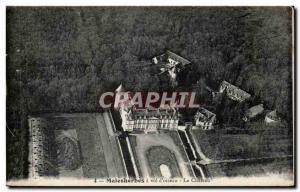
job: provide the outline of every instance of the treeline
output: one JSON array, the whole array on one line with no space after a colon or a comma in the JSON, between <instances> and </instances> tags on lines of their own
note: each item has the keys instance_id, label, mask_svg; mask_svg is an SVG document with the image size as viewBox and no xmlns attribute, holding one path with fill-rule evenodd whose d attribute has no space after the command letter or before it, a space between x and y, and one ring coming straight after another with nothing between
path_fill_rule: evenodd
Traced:
<instances>
[{"instance_id":1,"label":"treeline","mask_svg":"<svg viewBox=\"0 0 300 192\"><path fill-rule=\"evenodd\" d=\"M176 7L116 7L98 8L94 7L84 8L77 7L59 8L35 8L25 7L19 8L7 7L7 123L13 133L17 136L24 126L20 119L26 124L27 114L46 112L84 112L101 110L98 104L99 95L106 91L112 91L121 81L125 86L135 90L156 90L172 89L168 81L156 75L156 69L150 66L152 57L162 53L168 49L192 61L191 69L185 80L187 89L195 89L192 85L188 86L188 82L193 82L200 79L197 89L199 96L205 98L204 86L217 87L222 80L226 80L242 88L267 104L269 108L276 109L287 119L291 118L291 15L291 8L204 8L188 7L184 8ZM12 170L18 160L15 155L26 159L22 151L25 147L25 141L17 144L9 132L8 134L8 158L8 170ZM9 172L7 177L12 178L22 174L16 167L15 172Z\"/></svg>"}]
</instances>

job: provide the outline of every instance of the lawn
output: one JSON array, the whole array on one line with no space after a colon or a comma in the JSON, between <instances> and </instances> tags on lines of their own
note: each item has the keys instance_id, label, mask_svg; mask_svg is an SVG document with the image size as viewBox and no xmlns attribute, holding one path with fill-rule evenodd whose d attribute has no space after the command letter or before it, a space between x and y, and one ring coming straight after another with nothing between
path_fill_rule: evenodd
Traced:
<instances>
[{"instance_id":1,"label":"lawn","mask_svg":"<svg viewBox=\"0 0 300 192\"><path fill-rule=\"evenodd\" d=\"M254 134L230 133L225 133L222 131L213 130L209 131L199 130L192 130L191 133L194 137L194 142L201 147L204 154L209 158L215 160L242 159L254 158L277 157L282 157L292 155L292 137L288 133L288 131L281 128L272 128L254 132Z\"/></svg>"},{"instance_id":2,"label":"lawn","mask_svg":"<svg viewBox=\"0 0 300 192\"><path fill-rule=\"evenodd\" d=\"M83 161L83 166L82 164L83 169L84 177L93 178L100 178L107 177L108 173L104 153L103 148L96 121L93 115L89 116L74 118L73 120L76 127L77 132L79 141L81 148L82 157Z\"/></svg>"},{"instance_id":3,"label":"lawn","mask_svg":"<svg viewBox=\"0 0 300 192\"><path fill-rule=\"evenodd\" d=\"M214 177L229 176L227 177L244 176L258 175L271 174L280 174L284 173L287 174L291 174L292 172L292 159L290 158L283 158L279 159L266 159L254 161L244 161L236 162L224 163L212 164L206 165L207 171L208 169L209 176Z\"/></svg>"}]
</instances>

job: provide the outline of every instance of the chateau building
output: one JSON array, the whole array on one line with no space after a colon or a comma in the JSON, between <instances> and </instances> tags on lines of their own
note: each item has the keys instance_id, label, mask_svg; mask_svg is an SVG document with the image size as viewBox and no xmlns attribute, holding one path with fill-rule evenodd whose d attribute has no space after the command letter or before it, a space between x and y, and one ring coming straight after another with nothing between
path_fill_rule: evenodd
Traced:
<instances>
[{"instance_id":1,"label":"chateau building","mask_svg":"<svg viewBox=\"0 0 300 192\"><path fill-rule=\"evenodd\" d=\"M120 109L121 116L122 120L122 126L125 132L126 131L142 131L146 133L151 132L155 132L159 130L160 129L173 130L177 130L178 126L178 116L177 111L173 110L163 109L152 109L154 110L146 109L136 109L133 107L126 109Z\"/></svg>"},{"instance_id":2,"label":"chateau building","mask_svg":"<svg viewBox=\"0 0 300 192\"><path fill-rule=\"evenodd\" d=\"M221 93L226 93L227 96L231 99L239 102L243 102L245 100L250 98L251 96L250 94L235 86L226 81L223 81L220 86L219 91Z\"/></svg>"},{"instance_id":3,"label":"chateau building","mask_svg":"<svg viewBox=\"0 0 300 192\"><path fill-rule=\"evenodd\" d=\"M165 108L151 109L145 108L147 109L136 109L135 105L131 105L127 100L124 104L121 103L118 109L122 120L122 126L124 130L129 132L136 131L142 131L146 133L151 132L155 132L160 129L173 130L177 130L179 118L178 117L178 113L176 109L172 107ZM116 92L124 92L124 88L121 84L116 90Z\"/></svg>"},{"instance_id":4,"label":"chateau building","mask_svg":"<svg viewBox=\"0 0 300 192\"><path fill-rule=\"evenodd\" d=\"M250 120L263 112L264 110L263 104L258 104L260 105L256 105L252 107L247 110L244 117L243 118L244 121L246 122Z\"/></svg>"},{"instance_id":5,"label":"chateau building","mask_svg":"<svg viewBox=\"0 0 300 192\"><path fill-rule=\"evenodd\" d=\"M265 119L265 123L270 124L275 124L280 122L280 117L278 115L276 110L273 110L266 114Z\"/></svg>"},{"instance_id":6,"label":"chateau building","mask_svg":"<svg viewBox=\"0 0 300 192\"><path fill-rule=\"evenodd\" d=\"M197 112L194 117L195 121L195 126L206 130L213 129L213 124L215 123L216 119L216 115L208 110L202 107L201 107Z\"/></svg>"},{"instance_id":7,"label":"chateau building","mask_svg":"<svg viewBox=\"0 0 300 192\"><path fill-rule=\"evenodd\" d=\"M172 52L167 50L164 54L154 57L152 60L153 63L160 66L161 73L168 72L169 75L171 79L175 80L177 76L177 73L181 71L185 66L191 63L191 62L184 58Z\"/></svg>"},{"instance_id":8,"label":"chateau building","mask_svg":"<svg viewBox=\"0 0 300 192\"><path fill-rule=\"evenodd\" d=\"M165 64L170 67L173 67L179 64L182 64L180 65L184 66L191 63L191 62L184 58L168 50L163 54L155 57L152 60L154 64Z\"/></svg>"}]
</instances>

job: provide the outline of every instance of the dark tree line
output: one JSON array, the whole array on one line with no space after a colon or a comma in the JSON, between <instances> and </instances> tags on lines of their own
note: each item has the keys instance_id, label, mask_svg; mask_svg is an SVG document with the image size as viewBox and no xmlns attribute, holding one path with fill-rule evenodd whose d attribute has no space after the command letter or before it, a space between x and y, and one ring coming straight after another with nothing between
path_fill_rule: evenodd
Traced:
<instances>
[{"instance_id":1,"label":"dark tree line","mask_svg":"<svg viewBox=\"0 0 300 192\"><path fill-rule=\"evenodd\" d=\"M26 147L26 120L28 114L46 112L79 112L99 111L98 98L104 91L111 91L121 82L132 89L137 90L149 90L170 89L169 82L161 79L153 73L153 67L147 67L150 63L153 56L163 53L166 48L192 61L192 66L186 77L192 79L201 79L200 84L197 88L199 96L205 97L203 86L217 87L222 80L226 80L240 87L266 102L269 108L276 109L287 119L291 119L291 8L197 8L193 7L183 8L170 7L160 8L141 7L137 8L82 8L78 7L58 8L18 8L8 7L7 12L7 125L16 137L7 132L8 158L8 178L26 176Z\"/></svg>"}]
</instances>

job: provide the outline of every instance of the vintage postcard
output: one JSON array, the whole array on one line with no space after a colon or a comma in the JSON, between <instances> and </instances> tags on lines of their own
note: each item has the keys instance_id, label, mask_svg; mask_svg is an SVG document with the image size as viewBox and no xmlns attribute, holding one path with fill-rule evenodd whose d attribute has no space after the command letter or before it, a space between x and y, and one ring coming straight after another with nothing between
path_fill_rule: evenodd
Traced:
<instances>
[{"instance_id":1,"label":"vintage postcard","mask_svg":"<svg viewBox=\"0 0 300 192\"><path fill-rule=\"evenodd\" d=\"M6 7L7 126L6 131L7 186L14 186L166 186L207 187L228 186L266 186L293 187L295 183L295 123L294 8L290 7Z\"/></svg>"}]
</instances>

